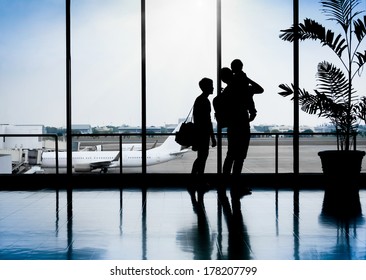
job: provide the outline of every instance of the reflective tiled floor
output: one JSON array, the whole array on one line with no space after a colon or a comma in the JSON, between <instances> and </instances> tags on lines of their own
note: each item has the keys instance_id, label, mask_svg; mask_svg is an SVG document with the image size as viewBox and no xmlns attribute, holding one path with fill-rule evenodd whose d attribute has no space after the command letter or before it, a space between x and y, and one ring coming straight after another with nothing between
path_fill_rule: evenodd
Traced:
<instances>
[{"instance_id":1,"label":"reflective tiled floor","mask_svg":"<svg viewBox=\"0 0 366 280\"><path fill-rule=\"evenodd\" d=\"M229 191L225 197L219 197L213 189L204 195L204 205L193 203L187 191L180 189L155 189L144 192L138 189L94 190L74 190L71 196L65 191L46 190L40 191L0 191L0 259L68 259L99 260L122 259L178 260L182 259L249 259L264 260L275 259L280 260L303 259L366 259L366 226L363 215L355 219L346 219L338 220L322 215L324 190L303 190L296 192L289 190L255 189L252 195L241 198L240 203L232 204ZM366 190L360 190L360 198L362 209L366 209Z\"/></svg>"}]
</instances>

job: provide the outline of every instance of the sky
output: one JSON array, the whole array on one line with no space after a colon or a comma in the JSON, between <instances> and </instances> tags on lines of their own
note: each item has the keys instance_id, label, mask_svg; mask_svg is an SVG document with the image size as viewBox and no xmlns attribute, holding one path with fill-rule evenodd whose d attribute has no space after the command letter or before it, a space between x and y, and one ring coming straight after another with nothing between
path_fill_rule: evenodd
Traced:
<instances>
[{"instance_id":1,"label":"sky","mask_svg":"<svg viewBox=\"0 0 366 280\"><path fill-rule=\"evenodd\" d=\"M72 123L77 124L90 124L94 126L115 125L141 125L141 47L140 24L140 0L72 0L71 14L72 96ZM66 125L65 14L65 0L0 0L0 124L41 124L60 127ZM147 124L159 126L176 123L187 115L196 97L201 93L197 83L204 77L212 78L217 91L216 12L216 0L146 0L146 58ZM292 0L222 0L222 66L229 66L232 59L239 58L244 62L244 72L264 88L264 94L254 96L258 115L252 124L292 124L293 105L290 99L279 96L279 83L292 83L292 44L279 39L280 30L292 26ZM300 43L300 86L312 90L315 86L316 65L321 61L327 59L333 62L337 59L331 56L331 52L316 42ZM317 20L326 26L334 27L319 10L319 0L300 1L300 21L307 17ZM329 122L323 119L300 112L300 124L312 126ZM356 88L360 95L365 94L365 79L362 75L356 82ZM359 7L366 9L365 0ZM210 100L216 95L216 90Z\"/></svg>"}]
</instances>

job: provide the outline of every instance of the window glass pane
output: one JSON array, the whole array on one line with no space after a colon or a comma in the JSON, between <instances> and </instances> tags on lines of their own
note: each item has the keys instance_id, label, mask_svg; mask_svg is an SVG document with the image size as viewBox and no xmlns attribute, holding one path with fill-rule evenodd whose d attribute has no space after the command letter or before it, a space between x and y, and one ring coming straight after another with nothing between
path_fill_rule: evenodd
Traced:
<instances>
[{"instance_id":1,"label":"window glass pane","mask_svg":"<svg viewBox=\"0 0 366 280\"><path fill-rule=\"evenodd\" d=\"M243 70L248 76L261 85L264 89L264 93L260 95L256 95L254 100L258 111L258 114L252 125L261 124L288 124L292 125L292 103L282 98L277 94L278 90L278 85L287 81L291 82L293 70L292 44L283 41L279 38L280 30L292 24L292 1L288 0L273 1L269 0L252 1L248 0L230 0L222 2L222 67L229 67L232 60L236 58L241 59L244 65Z\"/></svg>"},{"instance_id":2,"label":"window glass pane","mask_svg":"<svg viewBox=\"0 0 366 280\"><path fill-rule=\"evenodd\" d=\"M72 120L74 125L87 124L99 129L93 132L108 133L125 132L141 132L141 27L141 8L139 1L117 0L79 0L72 2L71 10L72 58ZM99 143L102 150L119 151L119 137L99 137ZM122 138L123 144L137 143L140 147L141 137L132 136ZM88 145L88 139L80 139L74 138L74 142L84 140L83 146ZM119 166L115 168L109 168L108 172L120 172ZM112 152L112 159L117 156ZM123 157L128 156L122 151ZM137 130L132 128L139 126Z\"/></svg>"},{"instance_id":3,"label":"window glass pane","mask_svg":"<svg viewBox=\"0 0 366 280\"><path fill-rule=\"evenodd\" d=\"M100 0L80 0L72 2L72 93L73 101L72 108L73 124L91 124L92 126L119 125L125 124L133 126L140 125L141 121L141 68L140 63L141 59L140 36L140 1Z\"/></svg>"},{"instance_id":4,"label":"window glass pane","mask_svg":"<svg viewBox=\"0 0 366 280\"><path fill-rule=\"evenodd\" d=\"M303 88L312 93L316 87L317 83L316 79L317 67L320 62L324 61L335 62L338 66L339 64L336 57L328 47L322 45L320 41L310 40L303 41L300 41L300 88ZM328 21L325 16L321 11L321 4L317 1L300 1L300 6L299 23L303 23L306 18L314 20L322 25L335 31L338 30L335 34L339 34L340 29L332 21ZM328 120L324 118L318 118L317 115L311 115L306 113L301 110L300 124L302 125L317 126L328 122Z\"/></svg>"},{"instance_id":5,"label":"window glass pane","mask_svg":"<svg viewBox=\"0 0 366 280\"><path fill-rule=\"evenodd\" d=\"M147 56L146 54L147 72L147 125L164 126L172 124L177 124L179 119L186 118L193 105L195 99L201 92L198 83L204 76L213 80L216 88L216 1L206 0L146 0L146 7L147 23L146 38ZM168 169L162 165L147 168L149 172L177 172L190 173L191 168L196 152L190 152L184 155L184 159L170 162ZM216 172L216 158L212 149L205 172ZM214 94L208 98L212 101ZM209 168L212 164L214 168Z\"/></svg>"},{"instance_id":6,"label":"window glass pane","mask_svg":"<svg viewBox=\"0 0 366 280\"><path fill-rule=\"evenodd\" d=\"M300 88L305 88L308 92L313 93L319 83L316 78L318 64L325 61L337 67L348 77L347 70L333 50L327 46L323 46L319 40L307 40L300 42ZM335 136L315 136L317 137L301 138L300 145L300 172L322 172L320 160L318 156L318 151L337 149L337 140ZM330 20L330 16L322 11L323 7L318 1L303 1L300 1L300 24L307 18L315 21L327 30L331 30L337 37L340 33L344 39L345 36L342 27L334 21ZM310 115L304 112L301 112L300 124L302 125L301 130L309 129L315 132L334 132L334 128L329 119L315 115ZM365 91L364 77L356 75L353 86L361 97ZM342 57L344 61L348 61L347 57L347 50L344 50ZM356 10L364 10L365 4L361 3ZM358 51L365 50L365 44ZM352 67L356 67L355 63ZM356 40L352 42L355 44Z\"/></svg>"},{"instance_id":7,"label":"window glass pane","mask_svg":"<svg viewBox=\"0 0 366 280\"><path fill-rule=\"evenodd\" d=\"M0 107L0 117L1 123L14 124L39 124L58 127L65 126L65 6L63 1L40 0L36 1L20 0L2 0L0 4L0 85L1 98Z\"/></svg>"},{"instance_id":8,"label":"window glass pane","mask_svg":"<svg viewBox=\"0 0 366 280\"><path fill-rule=\"evenodd\" d=\"M248 0L224 0L222 4L222 67L230 67L232 59L240 59L243 63L243 70L247 76L259 84L264 88L264 93L255 95L254 100L257 111L257 116L251 124L251 132L286 132L292 129L293 123L293 104L290 99L286 99L277 94L280 90L278 86L282 83L293 83L293 57L292 44L283 41L279 38L280 30L292 25L293 19L293 5L291 0L281 0L277 1L267 0L252 1ZM247 159L244 164L243 172L267 172L271 173L275 171L274 147L274 138L266 136L259 138L252 138L249 149ZM280 142L284 142L284 148L279 150L279 172L292 172L292 140L283 138Z\"/></svg>"},{"instance_id":9,"label":"window glass pane","mask_svg":"<svg viewBox=\"0 0 366 280\"><path fill-rule=\"evenodd\" d=\"M300 41L300 88L308 91L312 93L316 86L316 75L318 63L325 60L334 59L330 57L330 49L323 47L319 41L308 40L304 41ZM331 145L335 143L335 137L333 142L331 139L307 137L309 138L300 138L300 172L321 172L321 168L320 159L317 154L324 146L319 144L331 143L329 144ZM317 1L299 1L300 3L299 23L303 23L306 18L314 20L323 25L333 25L330 21L326 21L320 10L321 4ZM318 131L316 126L329 122L323 118L318 118L317 115L311 115L300 110L300 132L306 125L313 131ZM316 139L318 144L310 145L305 145L315 141L312 141Z\"/></svg>"}]
</instances>

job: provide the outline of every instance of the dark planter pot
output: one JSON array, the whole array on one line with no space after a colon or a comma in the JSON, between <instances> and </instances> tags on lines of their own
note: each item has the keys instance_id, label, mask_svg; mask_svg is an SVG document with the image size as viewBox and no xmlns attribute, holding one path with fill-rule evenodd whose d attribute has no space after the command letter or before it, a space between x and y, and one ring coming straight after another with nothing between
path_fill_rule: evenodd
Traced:
<instances>
[{"instance_id":1,"label":"dark planter pot","mask_svg":"<svg viewBox=\"0 0 366 280\"><path fill-rule=\"evenodd\" d=\"M365 156L365 152L356 150L348 151L329 150L325 151L322 151L318 153L321 159L322 167L324 175L339 176L350 176L355 175L355 176L359 175L361 170L363 157Z\"/></svg>"},{"instance_id":2,"label":"dark planter pot","mask_svg":"<svg viewBox=\"0 0 366 280\"><path fill-rule=\"evenodd\" d=\"M365 156L365 151L335 151L332 150L328 151L323 151L318 153L321 159L322 167L326 180L326 186L324 196L322 214L340 217L354 217L362 214L362 212L359 195L358 180L361 170L363 157Z\"/></svg>"}]
</instances>

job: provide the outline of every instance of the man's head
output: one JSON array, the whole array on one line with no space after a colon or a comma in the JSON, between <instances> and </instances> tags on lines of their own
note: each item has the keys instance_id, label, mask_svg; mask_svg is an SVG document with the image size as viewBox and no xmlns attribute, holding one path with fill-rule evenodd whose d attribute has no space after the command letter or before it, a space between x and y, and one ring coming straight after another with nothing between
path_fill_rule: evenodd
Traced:
<instances>
[{"instance_id":1,"label":"man's head","mask_svg":"<svg viewBox=\"0 0 366 280\"><path fill-rule=\"evenodd\" d=\"M227 84L232 80L233 74L229 67L225 67L220 70L220 77L223 82Z\"/></svg>"},{"instance_id":2,"label":"man's head","mask_svg":"<svg viewBox=\"0 0 366 280\"><path fill-rule=\"evenodd\" d=\"M242 61L238 59L234 59L231 63L231 68L233 72L234 73L238 73L238 72L242 71L243 67L243 65Z\"/></svg>"},{"instance_id":3,"label":"man's head","mask_svg":"<svg viewBox=\"0 0 366 280\"><path fill-rule=\"evenodd\" d=\"M204 78L199 81L199 86L201 89L203 93L212 94L213 92L213 81L211 79L207 78Z\"/></svg>"}]
</instances>

